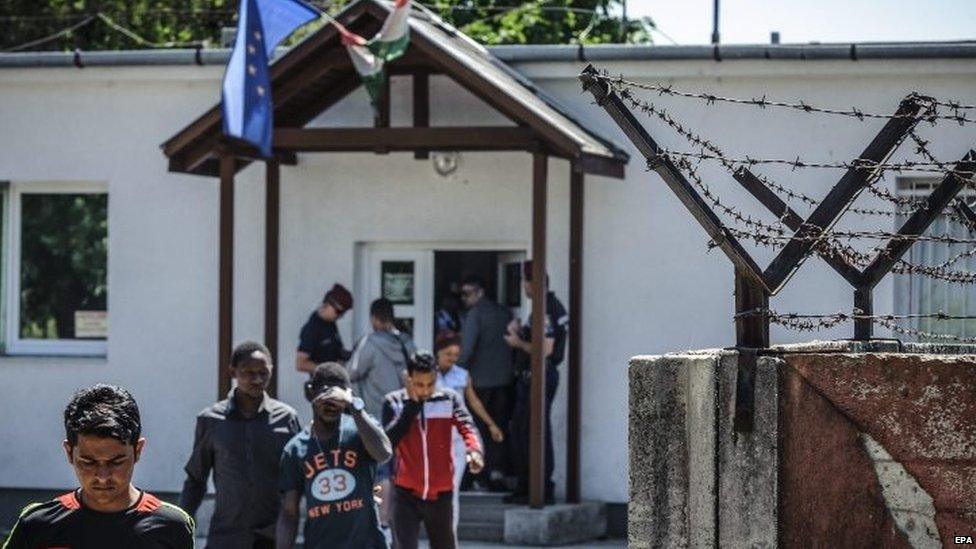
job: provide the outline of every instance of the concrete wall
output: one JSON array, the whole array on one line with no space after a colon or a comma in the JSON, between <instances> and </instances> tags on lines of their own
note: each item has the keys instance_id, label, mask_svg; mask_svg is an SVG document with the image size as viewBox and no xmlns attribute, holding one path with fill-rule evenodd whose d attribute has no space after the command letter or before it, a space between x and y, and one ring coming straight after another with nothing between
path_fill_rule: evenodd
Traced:
<instances>
[{"instance_id":1,"label":"concrete wall","mask_svg":"<svg viewBox=\"0 0 976 549\"><path fill-rule=\"evenodd\" d=\"M61 408L76 387L110 380L131 387L143 408L149 445L136 479L147 489L178 491L195 413L213 399L216 390L217 188L214 180L168 173L158 145L218 100L222 66L2 70L0 86L0 181L107 181L110 195L109 310L111 326L106 358L0 357L6 382L0 392L0 439L0 487L47 488L74 482L58 451ZM637 354L726 345L732 341L732 272L720 253L706 254L706 237L661 183L646 173L635 150L634 159L623 182L590 176L586 190L582 476L584 497L619 502L627 500L626 469L627 359ZM410 155L301 155L299 165L282 169L281 396L307 414L291 364L297 331L329 283L353 283L356 244L364 242L529 242L530 162L527 155L463 154L461 170L446 180ZM610 63L603 68L647 81L740 96L766 95L886 112L909 90L976 103L976 63L968 60L879 61L761 61ZM878 124L736 108L704 108L697 102L677 101L667 106L681 119L710 136L734 155L794 156L797 151L828 160L848 160L878 130ZM263 170L254 166L240 174L237 198L235 340L262 337ZM810 262L773 305L784 310L833 311L849 307L849 287L819 262ZM606 115L581 94L575 78L581 63L519 64L519 68L562 101L582 120L625 142ZM565 162L553 161L551 168L549 246L553 287L559 296L567 296L568 170ZM434 81L434 124L497 123L497 118L453 86ZM932 149L944 159L956 158L976 140L973 127L940 126ZM368 124L369 110L360 93L316 123ZM822 195L835 178L799 171L783 181ZM394 81L394 123L403 124L409 114L409 85ZM564 447L565 392L559 394L555 411L557 449ZM877 310L890 311L893 289L887 281L876 290ZM360 315L340 322L344 338L351 343ZM684 147L675 136L651 126L665 146ZM731 192L728 176L714 172L715 189ZM790 341L797 336L774 330L775 341ZM557 475L561 486L565 460L558 454ZM849 326L826 335L847 335Z\"/></svg>"},{"instance_id":2,"label":"concrete wall","mask_svg":"<svg viewBox=\"0 0 976 549\"><path fill-rule=\"evenodd\" d=\"M739 433L732 428L741 355L731 350L634 358L631 364L631 496L629 534L631 547L692 546L754 547L865 546L902 547L949 547L956 536L976 534L976 400L976 355L920 354L836 346L796 346L758 359L755 366L754 429Z\"/></svg>"}]
</instances>

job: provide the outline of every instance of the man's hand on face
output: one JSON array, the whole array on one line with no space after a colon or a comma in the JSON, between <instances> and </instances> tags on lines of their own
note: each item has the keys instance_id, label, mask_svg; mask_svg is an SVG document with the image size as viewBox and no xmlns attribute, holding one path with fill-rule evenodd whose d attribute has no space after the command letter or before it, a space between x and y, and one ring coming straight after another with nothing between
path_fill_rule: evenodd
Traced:
<instances>
[{"instance_id":1,"label":"man's hand on face","mask_svg":"<svg viewBox=\"0 0 976 549\"><path fill-rule=\"evenodd\" d=\"M473 474L477 475L484 469L484 458L480 451L473 450L467 452L466 459L469 471Z\"/></svg>"},{"instance_id":2,"label":"man's hand on face","mask_svg":"<svg viewBox=\"0 0 976 549\"><path fill-rule=\"evenodd\" d=\"M413 388L412 384L409 378L407 378L405 386L407 393L408 399L417 402L421 402Z\"/></svg>"},{"instance_id":3,"label":"man's hand on face","mask_svg":"<svg viewBox=\"0 0 976 549\"><path fill-rule=\"evenodd\" d=\"M318 395L313 402L313 404L319 404L335 411L340 411L344 410L352 404L353 397L351 389L338 387L330 387Z\"/></svg>"}]
</instances>

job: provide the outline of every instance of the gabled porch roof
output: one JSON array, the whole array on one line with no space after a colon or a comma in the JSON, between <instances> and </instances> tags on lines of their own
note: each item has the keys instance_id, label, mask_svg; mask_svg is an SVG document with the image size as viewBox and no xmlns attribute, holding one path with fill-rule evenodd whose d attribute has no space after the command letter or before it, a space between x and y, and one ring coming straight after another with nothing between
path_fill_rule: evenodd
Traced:
<instances>
[{"instance_id":1,"label":"gabled porch roof","mask_svg":"<svg viewBox=\"0 0 976 549\"><path fill-rule=\"evenodd\" d=\"M357 88L360 81L333 25L326 25L272 63L271 73L276 133L273 144L285 161L293 159L296 151L357 150L389 151L385 145L400 141L412 130L413 150L434 147L443 150L543 150L553 155L576 161L584 172L621 178L629 155L611 141L584 125L529 80L491 54L487 49L419 8L415 8L410 18L411 44L406 54L386 67L390 74L441 74L450 78L513 122L512 131L499 145L498 134L486 134L483 144L476 139L451 146L453 135L417 122L416 107L414 128L396 128L362 137L362 127L347 136L341 132L354 129L335 130L317 136L318 147L296 141L295 132ZM171 171L213 176L218 174L219 147L224 143L220 104L216 104L162 145ZM381 0L359 0L335 17L354 32L369 36L377 31L391 8ZM330 149L321 145L323 139L351 138L342 149ZM237 170L249 163L246 156L237 160ZM489 130L502 131L498 126Z\"/></svg>"}]
</instances>

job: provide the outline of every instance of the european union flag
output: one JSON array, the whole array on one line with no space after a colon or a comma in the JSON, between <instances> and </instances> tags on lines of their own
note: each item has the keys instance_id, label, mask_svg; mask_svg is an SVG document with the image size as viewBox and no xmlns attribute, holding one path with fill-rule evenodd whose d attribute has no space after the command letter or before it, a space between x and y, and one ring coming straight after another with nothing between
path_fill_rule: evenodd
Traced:
<instances>
[{"instance_id":1,"label":"european union flag","mask_svg":"<svg viewBox=\"0 0 976 549\"><path fill-rule=\"evenodd\" d=\"M276 46L300 27L317 18L319 11L300 0L241 0L236 40L224 77L222 90L223 122L225 135L252 143L266 158L272 155L273 110L268 62Z\"/></svg>"}]
</instances>

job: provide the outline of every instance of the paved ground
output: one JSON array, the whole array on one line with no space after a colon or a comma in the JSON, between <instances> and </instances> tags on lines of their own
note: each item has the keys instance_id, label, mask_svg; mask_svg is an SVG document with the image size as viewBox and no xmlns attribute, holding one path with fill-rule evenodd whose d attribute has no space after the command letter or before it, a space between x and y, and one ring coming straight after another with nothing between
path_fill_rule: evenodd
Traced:
<instances>
[{"instance_id":1,"label":"paved ground","mask_svg":"<svg viewBox=\"0 0 976 549\"><path fill-rule=\"evenodd\" d=\"M561 549L583 549L596 548L627 547L626 540L607 540L605 541L595 541L577 545L560 546ZM460 542L459 547L463 549L487 549L503 547L521 547L523 546L507 545L499 543L477 542ZM421 541L420 549L430 549L425 541Z\"/></svg>"}]
</instances>

